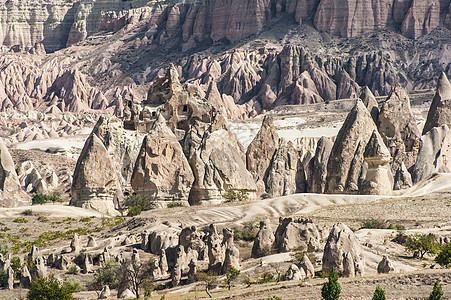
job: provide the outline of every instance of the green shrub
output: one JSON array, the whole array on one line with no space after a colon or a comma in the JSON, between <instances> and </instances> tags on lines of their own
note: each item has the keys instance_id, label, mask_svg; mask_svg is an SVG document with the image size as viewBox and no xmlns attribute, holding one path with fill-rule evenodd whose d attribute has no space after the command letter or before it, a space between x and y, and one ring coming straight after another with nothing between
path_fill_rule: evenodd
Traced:
<instances>
[{"instance_id":1,"label":"green shrub","mask_svg":"<svg viewBox=\"0 0 451 300\"><path fill-rule=\"evenodd\" d=\"M29 221L27 219L21 218L17 218L12 221L15 223L28 223Z\"/></svg>"},{"instance_id":2,"label":"green shrub","mask_svg":"<svg viewBox=\"0 0 451 300\"><path fill-rule=\"evenodd\" d=\"M19 257L15 256L11 258L11 266L14 271L15 277L19 279L21 274L22 268L21 262Z\"/></svg>"},{"instance_id":3,"label":"green shrub","mask_svg":"<svg viewBox=\"0 0 451 300\"><path fill-rule=\"evenodd\" d=\"M281 300L283 299L279 297L274 295L274 296L266 298L258 299L261 300Z\"/></svg>"},{"instance_id":4,"label":"green shrub","mask_svg":"<svg viewBox=\"0 0 451 300\"><path fill-rule=\"evenodd\" d=\"M135 206L140 207L142 211L146 211L155 208L155 201L153 201L149 199L138 194L134 194L134 195L129 196L124 202L125 207L129 208Z\"/></svg>"},{"instance_id":5,"label":"green shrub","mask_svg":"<svg viewBox=\"0 0 451 300\"><path fill-rule=\"evenodd\" d=\"M240 273L240 270L237 269L233 267L229 267L226 272L226 277L224 281L224 284L228 287L228 291L229 289L230 291L232 282L236 280Z\"/></svg>"},{"instance_id":6,"label":"green shrub","mask_svg":"<svg viewBox=\"0 0 451 300\"><path fill-rule=\"evenodd\" d=\"M140 206L132 206L128 208L128 211L127 216L132 217L137 216L137 215L141 214L142 211L142 207Z\"/></svg>"},{"instance_id":7,"label":"green shrub","mask_svg":"<svg viewBox=\"0 0 451 300\"><path fill-rule=\"evenodd\" d=\"M182 207L186 206L181 202L169 202L167 205L168 208Z\"/></svg>"},{"instance_id":8,"label":"green shrub","mask_svg":"<svg viewBox=\"0 0 451 300\"><path fill-rule=\"evenodd\" d=\"M39 216L37 220L41 222L48 222L49 221L47 217L43 216Z\"/></svg>"},{"instance_id":9,"label":"green shrub","mask_svg":"<svg viewBox=\"0 0 451 300\"><path fill-rule=\"evenodd\" d=\"M90 217L81 217L79 221L82 222L89 222L94 218L96 217L92 216Z\"/></svg>"},{"instance_id":10,"label":"green shrub","mask_svg":"<svg viewBox=\"0 0 451 300\"><path fill-rule=\"evenodd\" d=\"M67 282L59 283L53 274L47 277L43 277L36 279L32 281L30 287L27 297L30 300L70 300L74 299L73 293L77 290L75 286Z\"/></svg>"},{"instance_id":11,"label":"green shrub","mask_svg":"<svg viewBox=\"0 0 451 300\"><path fill-rule=\"evenodd\" d=\"M414 235L408 236L407 240L405 245L406 249L413 253L413 256L423 258L426 253L434 254L440 249L440 244L436 240L435 236L431 234L416 234Z\"/></svg>"},{"instance_id":12,"label":"green shrub","mask_svg":"<svg viewBox=\"0 0 451 300\"><path fill-rule=\"evenodd\" d=\"M270 272L264 272L257 281L256 283L258 284L262 284L272 282L276 282L277 280L277 278Z\"/></svg>"},{"instance_id":13,"label":"green shrub","mask_svg":"<svg viewBox=\"0 0 451 300\"><path fill-rule=\"evenodd\" d=\"M25 209L22 213L23 215L28 216L34 215L33 214L33 213L31 209L27 209L26 211Z\"/></svg>"},{"instance_id":14,"label":"green shrub","mask_svg":"<svg viewBox=\"0 0 451 300\"><path fill-rule=\"evenodd\" d=\"M234 228L234 238L237 240L242 240L247 241L249 242L254 240L259 230L259 223L256 223L248 222L243 224L243 228L242 229L238 228Z\"/></svg>"},{"instance_id":15,"label":"green shrub","mask_svg":"<svg viewBox=\"0 0 451 300\"><path fill-rule=\"evenodd\" d=\"M7 272L4 268L0 268L0 287L2 287L6 288L8 284L8 279Z\"/></svg>"},{"instance_id":16,"label":"green shrub","mask_svg":"<svg viewBox=\"0 0 451 300\"><path fill-rule=\"evenodd\" d=\"M230 190L226 192L225 192L223 196L226 200L225 201L226 203L230 202L249 201L249 193L245 190Z\"/></svg>"},{"instance_id":17,"label":"green shrub","mask_svg":"<svg viewBox=\"0 0 451 300\"><path fill-rule=\"evenodd\" d=\"M443 296L443 292L442 287L439 280L437 280L434 285L433 289L429 297L429 300L441 300Z\"/></svg>"},{"instance_id":18,"label":"green shrub","mask_svg":"<svg viewBox=\"0 0 451 300\"><path fill-rule=\"evenodd\" d=\"M66 273L69 274L74 275L78 275L79 273L79 268L77 266L73 265L69 267Z\"/></svg>"},{"instance_id":19,"label":"green shrub","mask_svg":"<svg viewBox=\"0 0 451 300\"><path fill-rule=\"evenodd\" d=\"M330 273L329 272L328 282L325 282L322 288L321 293L322 299L327 300L338 300L341 292L341 288L338 282L338 275L334 268L333 267Z\"/></svg>"},{"instance_id":20,"label":"green shrub","mask_svg":"<svg viewBox=\"0 0 451 300\"><path fill-rule=\"evenodd\" d=\"M442 266L447 267L451 266L451 244L447 244L446 246L442 247L442 248L436 257L435 260L438 264Z\"/></svg>"},{"instance_id":21,"label":"green shrub","mask_svg":"<svg viewBox=\"0 0 451 300\"><path fill-rule=\"evenodd\" d=\"M372 300L386 300L386 295L384 290L378 285L377 286L375 292L374 292Z\"/></svg>"},{"instance_id":22,"label":"green shrub","mask_svg":"<svg viewBox=\"0 0 451 300\"><path fill-rule=\"evenodd\" d=\"M94 280L91 284L92 289L100 289L107 284L111 288L117 288L119 284L120 278L120 264L113 260L109 260L104 266L96 270L94 276Z\"/></svg>"},{"instance_id":23,"label":"green shrub","mask_svg":"<svg viewBox=\"0 0 451 300\"><path fill-rule=\"evenodd\" d=\"M63 201L60 196L59 193L55 192L54 193L48 194L37 194L33 195L32 199L32 203L33 205L49 203L52 202L52 203L59 202L63 202Z\"/></svg>"}]
</instances>

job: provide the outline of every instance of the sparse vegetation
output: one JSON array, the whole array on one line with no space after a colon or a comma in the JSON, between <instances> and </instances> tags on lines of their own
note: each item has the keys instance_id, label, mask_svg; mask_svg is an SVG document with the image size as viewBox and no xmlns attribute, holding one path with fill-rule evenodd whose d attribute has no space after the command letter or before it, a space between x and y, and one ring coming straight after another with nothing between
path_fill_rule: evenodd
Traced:
<instances>
[{"instance_id":1,"label":"sparse vegetation","mask_svg":"<svg viewBox=\"0 0 451 300\"><path fill-rule=\"evenodd\" d=\"M79 268L77 266L73 265L69 267L66 273L69 274L74 275L78 275L79 273Z\"/></svg>"},{"instance_id":2,"label":"sparse vegetation","mask_svg":"<svg viewBox=\"0 0 451 300\"><path fill-rule=\"evenodd\" d=\"M143 211L145 211L150 210L155 208L155 202L149 199L138 194L133 194L126 199L124 203L125 207L128 208L128 212L127 216L132 217L138 215Z\"/></svg>"},{"instance_id":3,"label":"sparse vegetation","mask_svg":"<svg viewBox=\"0 0 451 300\"><path fill-rule=\"evenodd\" d=\"M195 278L198 281L204 282L203 283L205 287L205 290L207 294L211 299L212 297L210 290L216 287L217 285L217 276L210 271L208 272L202 272L196 273Z\"/></svg>"},{"instance_id":4,"label":"sparse vegetation","mask_svg":"<svg viewBox=\"0 0 451 300\"><path fill-rule=\"evenodd\" d=\"M451 266L451 244L446 244L448 245L443 246L438 254L435 259L435 262L442 266L447 267Z\"/></svg>"},{"instance_id":5,"label":"sparse vegetation","mask_svg":"<svg viewBox=\"0 0 451 300\"><path fill-rule=\"evenodd\" d=\"M28 210L24 210L22 213L23 215L28 216L32 216L33 214L32 210L30 209L26 209Z\"/></svg>"},{"instance_id":6,"label":"sparse vegetation","mask_svg":"<svg viewBox=\"0 0 451 300\"><path fill-rule=\"evenodd\" d=\"M417 234L408 236L405 246L407 250L413 253L413 257L424 258L425 253L434 254L440 249L440 245L437 241L435 236L431 234Z\"/></svg>"},{"instance_id":7,"label":"sparse vegetation","mask_svg":"<svg viewBox=\"0 0 451 300\"><path fill-rule=\"evenodd\" d=\"M230 190L226 192L225 192L223 196L226 200L223 202L229 203L227 202L232 202L249 201L249 193L245 190Z\"/></svg>"},{"instance_id":8,"label":"sparse vegetation","mask_svg":"<svg viewBox=\"0 0 451 300\"><path fill-rule=\"evenodd\" d=\"M335 269L333 267L331 271L329 274L328 278L328 282L325 282L322 288L321 293L322 299L327 300L338 300L341 292L341 288L338 282L338 275Z\"/></svg>"},{"instance_id":9,"label":"sparse vegetation","mask_svg":"<svg viewBox=\"0 0 451 300\"><path fill-rule=\"evenodd\" d=\"M443 292L442 287L439 280L437 280L434 285L433 289L429 297L429 300L441 300L443 296Z\"/></svg>"},{"instance_id":10,"label":"sparse vegetation","mask_svg":"<svg viewBox=\"0 0 451 300\"><path fill-rule=\"evenodd\" d=\"M403 225L389 223L379 219L371 219L364 222L360 229L389 229L401 231L406 229L405 228Z\"/></svg>"},{"instance_id":11,"label":"sparse vegetation","mask_svg":"<svg viewBox=\"0 0 451 300\"><path fill-rule=\"evenodd\" d=\"M132 217L136 216L140 214L141 214L142 210L143 209L139 206L132 206L128 208L128 211L127 216Z\"/></svg>"},{"instance_id":12,"label":"sparse vegetation","mask_svg":"<svg viewBox=\"0 0 451 300\"><path fill-rule=\"evenodd\" d=\"M32 203L33 205L49 203L52 202L52 203L59 202L63 202L63 201L60 196L59 193L55 192L54 193L48 194L37 194L33 195L32 199Z\"/></svg>"},{"instance_id":13,"label":"sparse vegetation","mask_svg":"<svg viewBox=\"0 0 451 300\"><path fill-rule=\"evenodd\" d=\"M373 295L373 296L372 300L386 300L386 295L384 290L378 285L377 286Z\"/></svg>"},{"instance_id":14,"label":"sparse vegetation","mask_svg":"<svg viewBox=\"0 0 451 300\"><path fill-rule=\"evenodd\" d=\"M236 280L240 273L240 270L236 269L233 267L229 267L226 272L226 277L224 281L224 285L228 287L228 291L229 289L230 291L232 282Z\"/></svg>"},{"instance_id":15,"label":"sparse vegetation","mask_svg":"<svg viewBox=\"0 0 451 300\"><path fill-rule=\"evenodd\" d=\"M61 283L52 275L47 277L43 277L33 280L30 287L27 297L30 300L70 300L74 299L73 293L77 291L78 287L72 283L65 281Z\"/></svg>"},{"instance_id":16,"label":"sparse vegetation","mask_svg":"<svg viewBox=\"0 0 451 300\"><path fill-rule=\"evenodd\" d=\"M41 222L49 222L49 219L47 217L43 216L39 216L37 220Z\"/></svg>"},{"instance_id":17,"label":"sparse vegetation","mask_svg":"<svg viewBox=\"0 0 451 300\"><path fill-rule=\"evenodd\" d=\"M168 208L182 207L186 206L181 202L169 202L167 205Z\"/></svg>"},{"instance_id":18,"label":"sparse vegetation","mask_svg":"<svg viewBox=\"0 0 451 300\"><path fill-rule=\"evenodd\" d=\"M258 223L246 222L248 223L244 223L242 229L240 228L234 228L234 238L237 240L242 240L250 242L254 240L258 232L259 228L259 223Z\"/></svg>"},{"instance_id":19,"label":"sparse vegetation","mask_svg":"<svg viewBox=\"0 0 451 300\"><path fill-rule=\"evenodd\" d=\"M90 287L97 290L101 289L103 286L107 285L111 288L116 288L119 286L120 278L120 271L121 265L114 260L109 260L104 266L96 270L93 282L90 283Z\"/></svg>"},{"instance_id":20,"label":"sparse vegetation","mask_svg":"<svg viewBox=\"0 0 451 300\"><path fill-rule=\"evenodd\" d=\"M29 221L27 219L21 218L17 218L12 221L15 223L28 223Z\"/></svg>"}]
</instances>

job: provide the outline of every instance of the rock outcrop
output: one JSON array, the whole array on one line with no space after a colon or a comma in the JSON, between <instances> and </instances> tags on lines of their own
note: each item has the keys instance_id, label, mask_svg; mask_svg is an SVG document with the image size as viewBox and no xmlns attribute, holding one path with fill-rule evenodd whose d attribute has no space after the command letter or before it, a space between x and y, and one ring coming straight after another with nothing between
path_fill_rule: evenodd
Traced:
<instances>
[{"instance_id":1,"label":"rock outcrop","mask_svg":"<svg viewBox=\"0 0 451 300\"><path fill-rule=\"evenodd\" d=\"M388 195L392 192L394 179L389 166L391 158L390 154L379 133L375 129L365 149L364 156L365 161L368 165L368 169L364 180L360 189L360 193L364 194L379 195Z\"/></svg>"},{"instance_id":2,"label":"rock outcrop","mask_svg":"<svg viewBox=\"0 0 451 300\"><path fill-rule=\"evenodd\" d=\"M20 206L31 205L31 199L21 188L20 182L16 172L14 162L8 149L0 137L0 207L16 207Z\"/></svg>"},{"instance_id":3,"label":"rock outcrop","mask_svg":"<svg viewBox=\"0 0 451 300\"><path fill-rule=\"evenodd\" d=\"M411 5L401 25L401 31L404 35L415 39L429 33L433 29L439 25L440 19L440 0L415 0L411 2Z\"/></svg>"},{"instance_id":4,"label":"rock outcrop","mask_svg":"<svg viewBox=\"0 0 451 300\"><path fill-rule=\"evenodd\" d=\"M361 90L359 97L362 101L370 113L375 123L377 121L379 114L379 108L378 103L376 99L371 91L368 87L369 86L364 86Z\"/></svg>"},{"instance_id":5,"label":"rock outcrop","mask_svg":"<svg viewBox=\"0 0 451 300\"><path fill-rule=\"evenodd\" d=\"M435 172L449 172L448 162L451 161L451 154L449 148L451 144L451 132L447 125L444 125L440 127L435 127L422 136L420 146L420 148L417 159L412 171L412 179L414 184L426 178Z\"/></svg>"},{"instance_id":6,"label":"rock outcrop","mask_svg":"<svg viewBox=\"0 0 451 300\"><path fill-rule=\"evenodd\" d=\"M181 146L173 132L167 126L164 118L161 115L148 134L144 139L141 150L136 161L134 171L131 180L131 184L135 192L157 203L162 204L168 201L188 201L189 192L194 181L194 177L188 162L184 154Z\"/></svg>"},{"instance_id":7,"label":"rock outcrop","mask_svg":"<svg viewBox=\"0 0 451 300\"><path fill-rule=\"evenodd\" d=\"M393 272L395 269L392 262L391 261L387 256L383 256L383 258L379 263L377 269L378 274L385 273Z\"/></svg>"},{"instance_id":8,"label":"rock outcrop","mask_svg":"<svg viewBox=\"0 0 451 300\"><path fill-rule=\"evenodd\" d=\"M364 155L365 148L372 134L377 128L371 116L362 101L358 100L348 115L337 136L331 151L327 167L327 184L326 191L330 193L357 192L361 181L364 177L365 170Z\"/></svg>"},{"instance_id":9,"label":"rock outcrop","mask_svg":"<svg viewBox=\"0 0 451 300\"><path fill-rule=\"evenodd\" d=\"M294 220L291 218L280 218L278 227L275 234L274 248L280 252L288 252L294 249L303 249L303 251L316 251L319 249L320 237L319 232L317 228L311 221L302 219Z\"/></svg>"},{"instance_id":10,"label":"rock outcrop","mask_svg":"<svg viewBox=\"0 0 451 300\"><path fill-rule=\"evenodd\" d=\"M396 171L394 178L394 185L393 189L396 190L404 189L409 188L413 186L412 178L406 167L403 162L402 162Z\"/></svg>"},{"instance_id":11,"label":"rock outcrop","mask_svg":"<svg viewBox=\"0 0 451 300\"><path fill-rule=\"evenodd\" d=\"M251 255L253 258L257 258L265 256L270 255L272 251L275 238L274 234L271 227L269 219L260 222L259 231L255 237L252 249Z\"/></svg>"},{"instance_id":12,"label":"rock outcrop","mask_svg":"<svg viewBox=\"0 0 451 300\"><path fill-rule=\"evenodd\" d=\"M333 226L328 238L324 250L322 271L329 272L333 267L338 272L342 272L350 277L357 276L362 276L364 271L364 258L363 251L355 235L346 225L340 223Z\"/></svg>"},{"instance_id":13,"label":"rock outcrop","mask_svg":"<svg viewBox=\"0 0 451 300\"><path fill-rule=\"evenodd\" d=\"M317 144L317 145L314 157L310 161L308 165L307 182L308 180L308 192L313 193L323 193L326 191L327 167L330 154L333 146L333 142L329 138L325 137L321 137Z\"/></svg>"},{"instance_id":14,"label":"rock outcrop","mask_svg":"<svg viewBox=\"0 0 451 300\"><path fill-rule=\"evenodd\" d=\"M442 73L439 78L437 85L436 92L431 104L428 114L426 122L423 128L423 135L430 131L433 127L439 127L443 125L451 126L451 84L448 79L445 73Z\"/></svg>"},{"instance_id":15,"label":"rock outcrop","mask_svg":"<svg viewBox=\"0 0 451 300\"><path fill-rule=\"evenodd\" d=\"M407 93L402 87L398 85L393 90L385 102L382 104L377 124L379 132L388 148L393 159L391 163L393 173L395 172L402 161L409 170L415 162L418 153L420 137L420 133L416 124L416 121L411 111L409 97Z\"/></svg>"}]
</instances>

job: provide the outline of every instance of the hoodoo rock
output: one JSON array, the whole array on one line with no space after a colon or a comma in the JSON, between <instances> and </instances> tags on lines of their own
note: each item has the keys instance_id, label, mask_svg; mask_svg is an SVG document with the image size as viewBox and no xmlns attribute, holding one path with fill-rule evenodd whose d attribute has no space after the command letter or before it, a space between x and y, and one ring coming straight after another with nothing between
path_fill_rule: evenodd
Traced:
<instances>
[{"instance_id":1,"label":"hoodoo rock","mask_svg":"<svg viewBox=\"0 0 451 300\"><path fill-rule=\"evenodd\" d=\"M390 170L389 163L391 159L390 154L379 133L375 129L365 149L364 156L365 161L368 165L368 169L366 175L366 177L361 186L360 193L364 194L381 195L386 195L390 194L393 188L393 176Z\"/></svg>"},{"instance_id":2,"label":"hoodoo rock","mask_svg":"<svg viewBox=\"0 0 451 300\"><path fill-rule=\"evenodd\" d=\"M135 192L144 196L161 204L167 201L188 201L189 192L194 180L193 174L181 146L173 132L167 126L165 120L161 115L148 134L144 139L141 150L138 156L133 174L131 180L131 184Z\"/></svg>"},{"instance_id":3,"label":"hoodoo rock","mask_svg":"<svg viewBox=\"0 0 451 300\"><path fill-rule=\"evenodd\" d=\"M116 214L115 207L115 199L121 190L120 184L118 179L118 175L105 147L101 140L92 132L86 141L77 163L74 173L72 186L71 190L72 196L70 204L76 206L95 210L107 214Z\"/></svg>"},{"instance_id":4,"label":"hoodoo rock","mask_svg":"<svg viewBox=\"0 0 451 300\"><path fill-rule=\"evenodd\" d=\"M379 110L378 103L376 99L371 91L368 87L369 86L364 86L361 90L359 98L360 98L370 113L374 121L376 122L378 118L379 114Z\"/></svg>"},{"instance_id":5,"label":"hoodoo rock","mask_svg":"<svg viewBox=\"0 0 451 300\"><path fill-rule=\"evenodd\" d=\"M442 73L438 81L435 95L432 101L428 114L426 122L423 128L423 135L430 131L433 127L439 127L443 125L451 126L451 84L448 79L445 73Z\"/></svg>"},{"instance_id":6,"label":"hoodoo rock","mask_svg":"<svg viewBox=\"0 0 451 300\"><path fill-rule=\"evenodd\" d=\"M346 270L349 276L362 276L364 271L364 258L363 251L355 235L346 225L340 223L333 226L326 243L323 256L323 266L322 270L328 273L333 268L339 272L344 272L346 265ZM350 272L350 268L354 270L354 272Z\"/></svg>"},{"instance_id":7,"label":"hoodoo rock","mask_svg":"<svg viewBox=\"0 0 451 300\"><path fill-rule=\"evenodd\" d=\"M395 269L392 262L387 256L383 256L383 258L379 263L377 269L378 274L385 273L393 272Z\"/></svg>"},{"instance_id":8,"label":"hoodoo rock","mask_svg":"<svg viewBox=\"0 0 451 300\"><path fill-rule=\"evenodd\" d=\"M412 177L414 184L426 178L434 172L449 172L450 170L449 161L451 161L451 152L450 148L451 142L451 132L447 125L444 125L440 127L435 127L422 136L419 153L416 162L412 171Z\"/></svg>"},{"instance_id":9,"label":"hoodoo rock","mask_svg":"<svg viewBox=\"0 0 451 300\"><path fill-rule=\"evenodd\" d=\"M395 174L394 179L394 188L392 189L397 190L404 189L412 187L413 184L411 175L408 171L406 167L403 162L399 165L398 169Z\"/></svg>"},{"instance_id":10,"label":"hoodoo rock","mask_svg":"<svg viewBox=\"0 0 451 300\"><path fill-rule=\"evenodd\" d=\"M20 182L16 172L14 162L8 149L0 137L0 207L16 207L20 206L31 205L31 200L30 196L25 193L21 188Z\"/></svg>"},{"instance_id":11,"label":"hoodoo rock","mask_svg":"<svg viewBox=\"0 0 451 300\"><path fill-rule=\"evenodd\" d=\"M317 144L317 145L314 157L311 159L308 165L308 173L307 177L308 185L308 192L313 193L324 193L326 189L327 167L330 154L333 146L333 142L329 138L325 137L321 137Z\"/></svg>"},{"instance_id":12,"label":"hoodoo rock","mask_svg":"<svg viewBox=\"0 0 451 300\"><path fill-rule=\"evenodd\" d=\"M420 134L410 107L410 100L408 94L402 87L398 85L392 91L385 102L382 104L377 124L379 132L388 148L393 159L391 166L391 171L395 172L402 161L406 165L407 169L411 168L415 162L419 150Z\"/></svg>"},{"instance_id":13,"label":"hoodoo rock","mask_svg":"<svg viewBox=\"0 0 451 300\"><path fill-rule=\"evenodd\" d=\"M291 218L279 218L279 225L276 231L275 236L274 248L280 252L287 252L291 251L296 248L299 249L303 249L303 251L315 251L319 249L320 236L319 232L317 228L311 221L302 219L294 220Z\"/></svg>"},{"instance_id":14,"label":"hoodoo rock","mask_svg":"<svg viewBox=\"0 0 451 300\"><path fill-rule=\"evenodd\" d=\"M357 192L361 181L365 171L364 154L365 148L372 134L377 128L370 114L362 101L358 100L348 115L338 134L334 144L332 148L327 167L327 186L326 191L330 193Z\"/></svg>"},{"instance_id":15,"label":"hoodoo rock","mask_svg":"<svg viewBox=\"0 0 451 300\"><path fill-rule=\"evenodd\" d=\"M253 258L257 258L265 256L272 254L271 253L275 238L274 234L272 230L271 225L269 220L265 220L260 222L259 231L255 237L252 249L252 254L251 254Z\"/></svg>"}]
</instances>

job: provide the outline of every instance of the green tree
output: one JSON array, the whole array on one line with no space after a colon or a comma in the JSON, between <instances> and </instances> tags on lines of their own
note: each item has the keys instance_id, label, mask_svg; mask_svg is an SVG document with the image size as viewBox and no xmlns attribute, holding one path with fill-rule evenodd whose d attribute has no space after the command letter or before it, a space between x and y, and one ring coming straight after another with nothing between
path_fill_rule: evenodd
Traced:
<instances>
[{"instance_id":1,"label":"green tree","mask_svg":"<svg viewBox=\"0 0 451 300\"><path fill-rule=\"evenodd\" d=\"M32 281L30 287L27 297L30 300L70 300L74 299L73 294L77 288L74 286L65 282L59 283L52 273L49 277L43 277L36 279Z\"/></svg>"},{"instance_id":2,"label":"green tree","mask_svg":"<svg viewBox=\"0 0 451 300\"><path fill-rule=\"evenodd\" d=\"M204 272L200 272L195 275L195 277L197 281L201 281L204 283L205 289L206 292L209 297L212 298L211 292L209 291L217 286L217 276L215 275L210 271L208 273Z\"/></svg>"},{"instance_id":3,"label":"green tree","mask_svg":"<svg viewBox=\"0 0 451 300\"><path fill-rule=\"evenodd\" d=\"M436 257L435 260L438 264L445 267L449 267L451 264L451 244L446 244L448 245L444 246Z\"/></svg>"},{"instance_id":4,"label":"green tree","mask_svg":"<svg viewBox=\"0 0 451 300\"><path fill-rule=\"evenodd\" d=\"M435 254L439 250L440 246L436 239L434 235L430 234L416 234L408 237L405 246L408 250L412 252L414 256L418 256L422 259L426 253Z\"/></svg>"},{"instance_id":5,"label":"green tree","mask_svg":"<svg viewBox=\"0 0 451 300\"><path fill-rule=\"evenodd\" d=\"M233 267L229 267L226 272L226 277L224 281L224 283L228 288L229 291L231 288L231 283L235 280L236 280L240 273L240 270L237 269Z\"/></svg>"},{"instance_id":6,"label":"green tree","mask_svg":"<svg viewBox=\"0 0 451 300\"><path fill-rule=\"evenodd\" d=\"M109 260L104 266L96 270L94 276L94 280L91 284L91 288L95 289L99 289L103 288L103 286L107 285L111 288L117 288L119 284L120 278L120 264L113 260Z\"/></svg>"},{"instance_id":7,"label":"green tree","mask_svg":"<svg viewBox=\"0 0 451 300\"><path fill-rule=\"evenodd\" d=\"M386 295L384 289L382 289L378 284L375 291L376 292L374 292L372 300L386 300Z\"/></svg>"},{"instance_id":8,"label":"green tree","mask_svg":"<svg viewBox=\"0 0 451 300\"><path fill-rule=\"evenodd\" d=\"M341 292L341 288L338 282L338 275L334 267L332 269L328 277L328 282L324 283L321 293L322 299L327 300L338 300Z\"/></svg>"},{"instance_id":9,"label":"green tree","mask_svg":"<svg viewBox=\"0 0 451 300\"><path fill-rule=\"evenodd\" d=\"M442 287L439 280L437 280L434 285L433 289L429 297L429 300L441 300L443 295Z\"/></svg>"}]
</instances>

